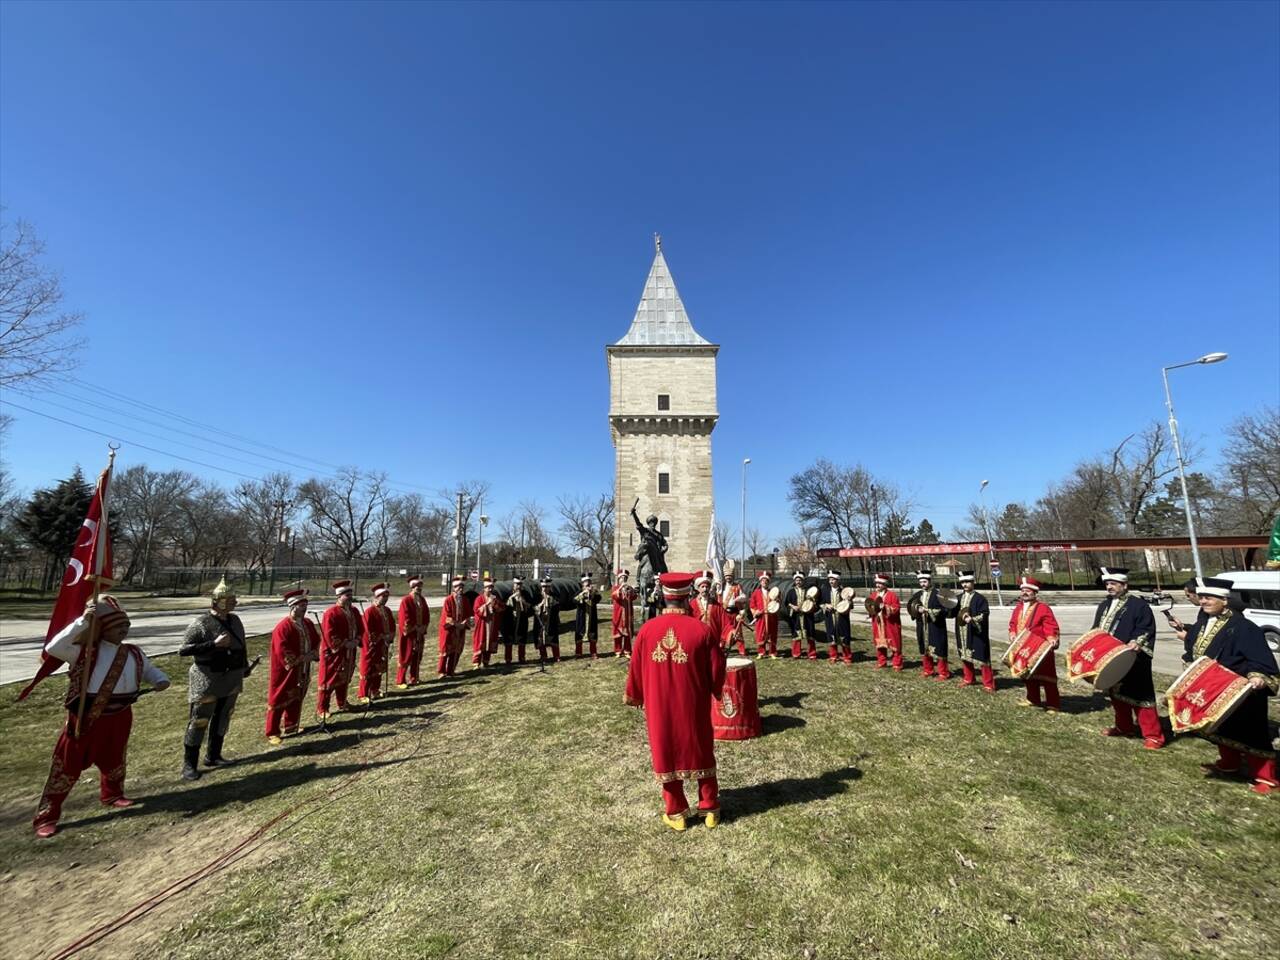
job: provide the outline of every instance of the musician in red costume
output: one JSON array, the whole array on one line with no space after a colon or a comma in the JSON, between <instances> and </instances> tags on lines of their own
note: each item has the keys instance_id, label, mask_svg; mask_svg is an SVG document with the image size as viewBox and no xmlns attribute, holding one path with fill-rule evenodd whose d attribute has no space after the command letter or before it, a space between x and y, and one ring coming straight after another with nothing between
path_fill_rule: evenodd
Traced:
<instances>
[{"instance_id":1,"label":"musician in red costume","mask_svg":"<svg viewBox=\"0 0 1280 960\"><path fill-rule=\"evenodd\" d=\"M611 591L611 631L615 657L627 657L631 656L634 633L634 611L635 589L629 582L629 570L621 569L617 571L617 582Z\"/></svg>"},{"instance_id":2,"label":"musician in red costume","mask_svg":"<svg viewBox=\"0 0 1280 960\"><path fill-rule=\"evenodd\" d=\"M713 829L721 822L710 706L711 697L721 697L725 678L725 659L719 651L719 641L711 628L689 614L689 595L694 573L663 573L659 577L664 606L659 615L646 622L636 635L634 656L629 665L624 703L644 708L654 773L663 790L665 807L662 822L675 831L685 831L689 814L682 781L698 780L698 814L705 817L706 826Z\"/></svg>"},{"instance_id":3,"label":"musician in red costume","mask_svg":"<svg viewBox=\"0 0 1280 960\"><path fill-rule=\"evenodd\" d=\"M768 571L763 571L758 574L758 585L753 591L750 597L749 606L753 619L757 649L757 657L762 658L767 655L775 660L777 656L778 612L768 613L770 583L771 577Z\"/></svg>"},{"instance_id":4,"label":"musician in red costume","mask_svg":"<svg viewBox=\"0 0 1280 960\"><path fill-rule=\"evenodd\" d=\"M382 681L389 668L390 646L396 635L396 618L388 607L390 591L385 582L373 586L371 593L373 601L364 613L364 635L360 659L359 701L364 705L383 696Z\"/></svg>"},{"instance_id":5,"label":"musician in red costume","mask_svg":"<svg viewBox=\"0 0 1280 960\"><path fill-rule=\"evenodd\" d=\"M890 585L891 581L888 574L878 573L874 579L874 588L869 595L870 600L880 602L879 611L872 620L873 644L875 648L878 668L883 668L891 662L893 670L901 672L903 668L901 615L901 601Z\"/></svg>"},{"instance_id":6,"label":"musician in red costume","mask_svg":"<svg viewBox=\"0 0 1280 960\"><path fill-rule=\"evenodd\" d=\"M438 635L439 651L437 678L454 675L465 643L465 635L471 621L472 613L468 608L463 592L463 578L456 577L452 580L450 593L443 601Z\"/></svg>"},{"instance_id":7,"label":"musician in red costume","mask_svg":"<svg viewBox=\"0 0 1280 960\"><path fill-rule=\"evenodd\" d=\"M490 666L491 656L497 651L500 625L505 611L505 605L497 594L494 581L487 578L482 583L482 592L473 603L473 616L474 624L472 665L477 668Z\"/></svg>"},{"instance_id":8,"label":"musician in red costume","mask_svg":"<svg viewBox=\"0 0 1280 960\"><path fill-rule=\"evenodd\" d=\"M280 745L283 736L305 732L300 723L301 708L310 682L311 664L319 659L321 640L319 632L307 617L308 591L298 588L283 593L283 600L289 608L288 614L274 628L271 640L265 732L268 743Z\"/></svg>"},{"instance_id":9,"label":"musician in red costume","mask_svg":"<svg viewBox=\"0 0 1280 960\"><path fill-rule=\"evenodd\" d=\"M364 624L359 614L353 607L353 587L350 580L339 580L332 584L337 600L325 613L322 619L322 647L318 675L318 689L317 716L323 720L331 716L330 701L335 698L338 710L349 709L348 692L351 679L355 671L358 653L364 637Z\"/></svg>"},{"instance_id":10,"label":"musician in red costume","mask_svg":"<svg viewBox=\"0 0 1280 960\"><path fill-rule=\"evenodd\" d=\"M402 690L419 683L420 666L430 621L430 609L426 600L422 595L422 579L420 575L414 575L408 579L409 593L400 600L398 612L398 623L399 637L396 688Z\"/></svg>"},{"instance_id":11,"label":"musician in red costume","mask_svg":"<svg viewBox=\"0 0 1280 960\"><path fill-rule=\"evenodd\" d=\"M1018 706L1043 706L1048 713L1057 713L1061 705L1056 673L1055 655L1052 651L1058 649L1060 632L1058 623L1048 604L1040 601L1038 595L1041 585L1035 579L1023 576L1019 582L1020 591L1019 600L1013 610L1009 624L1009 640L1013 642L1024 629L1033 635L1053 641L1051 651L1043 657L1034 671L1023 678L1026 694ZM1043 705L1041 699L1042 691L1044 698Z\"/></svg>"},{"instance_id":12,"label":"musician in red costume","mask_svg":"<svg viewBox=\"0 0 1280 960\"><path fill-rule=\"evenodd\" d=\"M101 804L109 808L125 808L134 804L124 793L127 747L132 724L132 704L137 700L143 680L159 691L169 688L169 678L135 645L124 643L131 621L113 598L103 596L95 606L91 599L84 614L69 624L48 642L44 652L70 664L69 685L65 703L67 717L53 752L50 770L33 822L36 836L44 839L56 834L63 802L86 768L97 765L99 771ZM98 623L98 637L88 675L88 684L84 684L85 667L81 657L95 618ZM81 689L86 689L87 699L77 737L76 731Z\"/></svg>"},{"instance_id":13,"label":"musician in red costume","mask_svg":"<svg viewBox=\"0 0 1280 960\"><path fill-rule=\"evenodd\" d=\"M712 580L709 574L704 572L695 579L696 595L689 601L690 614L712 628L722 648L727 642L731 631L731 625L723 607L720 603L718 593L714 590Z\"/></svg>"}]
</instances>

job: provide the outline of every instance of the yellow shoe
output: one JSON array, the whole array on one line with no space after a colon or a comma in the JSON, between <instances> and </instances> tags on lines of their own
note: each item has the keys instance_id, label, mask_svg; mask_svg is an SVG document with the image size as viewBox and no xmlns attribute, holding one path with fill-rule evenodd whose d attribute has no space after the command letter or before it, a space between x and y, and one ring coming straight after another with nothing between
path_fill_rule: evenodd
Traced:
<instances>
[{"instance_id":1,"label":"yellow shoe","mask_svg":"<svg viewBox=\"0 0 1280 960\"><path fill-rule=\"evenodd\" d=\"M394 686L398 690L408 690L408 684L398 683Z\"/></svg>"},{"instance_id":2,"label":"yellow shoe","mask_svg":"<svg viewBox=\"0 0 1280 960\"><path fill-rule=\"evenodd\" d=\"M713 829L719 825L721 821L721 812L717 810L715 811L710 811L705 814L705 826L709 829Z\"/></svg>"},{"instance_id":3,"label":"yellow shoe","mask_svg":"<svg viewBox=\"0 0 1280 960\"><path fill-rule=\"evenodd\" d=\"M1029 700L1024 698L1018 701L1017 705L1021 707L1027 707L1036 706Z\"/></svg>"},{"instance_id":4,"label":"yellow shoe","mask_svg":"<svg viewBox=\"0 0 1280 960\"><path fill-rule=\"evenodd\" d=\"M299 725L292 733L292 735L299 735L305 733L307 728L305 726Z\"/></svg>"},{"instance_id":5,"label":"yellow shoe","mask_svg":"<svg viewBox=\"0 0 1280 960\"><path fill-rule=\"evenodd\" d=\"M283 741L281 737L273 735L267 737L267 741L270 745L274 746L281 745Z\"/></svg>"},{"instance_id":6,"label":"yellow shoe","mask_svg":"<svg viewBox=\"0 0 1280 960\"><path fill-rule=\"evenodd\" d=\"M670 816L664 813L662 818L664 825L678 832L685 832L687 824L684 813L674 816Z\"/></svg>"},{"instance_id":7,"label":"yellow shoe","mask_svg":"<svg viewBox=\"0 0 1280 960\"><path fill-rule=\"evenodd\" d=\"M319 720L324 721L330 718L331 714L330 712L318 712L317 717Z\"/></svg>"},{"instance_id":8,"label":"yellow shoe","mask_svg":"<svg viewBox=\"0 0 1280 960\"><path fill-rule=\"evenodd\" d=\"M1051 707L1046 707L1044 711L1048 714L1059 714L1059 709Z\"/></svg>"}]
</instances>

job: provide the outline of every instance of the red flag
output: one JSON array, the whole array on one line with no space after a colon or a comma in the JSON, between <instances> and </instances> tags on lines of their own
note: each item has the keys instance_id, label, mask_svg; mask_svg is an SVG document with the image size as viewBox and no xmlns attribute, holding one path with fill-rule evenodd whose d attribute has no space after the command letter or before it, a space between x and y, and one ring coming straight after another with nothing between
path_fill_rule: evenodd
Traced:
<instances>
[{"instance_id":1,"label":"red flag","mask_svg":"<svg viewBox=\"0 0 1280 960\"><path fill-rule=\"evenodd\" d=\"M46 635L46 643L83 613L97 586L111 586L113 572L107 503L107 491L112 468L110 464L99 476L94 495L72 551ZM58 669L65 661L45 653L36 675L18 695L18 700L24 700L38 683Z\"/></svg>"}]
</instances>

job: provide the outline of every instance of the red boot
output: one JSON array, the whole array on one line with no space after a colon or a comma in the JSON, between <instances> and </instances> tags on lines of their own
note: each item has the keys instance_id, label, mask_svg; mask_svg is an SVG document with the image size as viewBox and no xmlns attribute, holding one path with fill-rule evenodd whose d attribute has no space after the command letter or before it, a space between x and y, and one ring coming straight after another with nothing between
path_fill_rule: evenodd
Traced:
<instances>
[{"instance_id":1,"label":"red boot","mask_svg":"<svg viewBox=\"0 0 1280 960\"><path fill-rule=\"evenodd\" d=\"M926 677L934 677L934 661L932 656L926 653L922 657L922 674Z\"/></svg>"},{"instance_id":2,"label":"red boot","mask_svg":"<svg viewBox=\"0 0 1280 960\"><path fill-rule=\"evenodd\" d=\"M975 684L975 676L972 664L967 661L962 661L962 686L969 686Z\"/></svg>"},{"instance_id":3,"label":"red boot","mask_svg":"<svg viewBox=\"0 0 1280 960\"><path fill-rule=\"evenodd\" d=\"M981 669L982 683L985 690L990 693L996 693L996 686L992 667L988 664L983 664Z\"/></svg>"}]
</instances>

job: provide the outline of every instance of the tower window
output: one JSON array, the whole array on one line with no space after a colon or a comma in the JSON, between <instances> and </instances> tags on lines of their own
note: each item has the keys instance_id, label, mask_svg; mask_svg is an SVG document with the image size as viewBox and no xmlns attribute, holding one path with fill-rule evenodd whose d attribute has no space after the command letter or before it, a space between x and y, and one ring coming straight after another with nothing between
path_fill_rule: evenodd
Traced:
<instances>
[{"instance_id":1,"label":"tower window","mask_svg":"<svg viewBox=\"0 0 1280 960\"><path fill-rule=\"evenodd\" d=\"M665 537L670 537L670 524L668 520L661 520L659 524L660 533Z\"/></svg>"},{"instance_id":2,"label":"tower window","mask_svg":"<svg viewBox=\"0 0 1280 960\"><path fill-rule=\"evenodd\" d=\"M657 397L657 407L659 411L670 411L670 396L667 394L659 394Z\"/></svg>"},{"instance_id":3,"label":"tower window","mask_svg":"<svg viewBox=\"0 0 1280 960\"><path fill-rule=\"evenodd\" d=\"M658 494L670 494L670 474L665 472L660 472L658 475Z\"/></svg>"}]
</instances>

